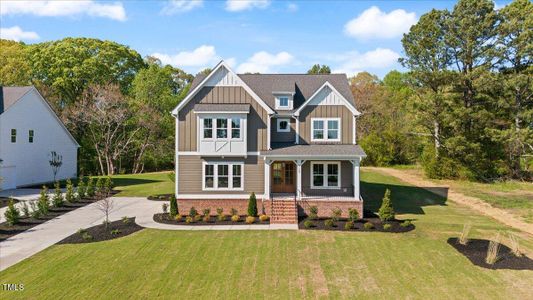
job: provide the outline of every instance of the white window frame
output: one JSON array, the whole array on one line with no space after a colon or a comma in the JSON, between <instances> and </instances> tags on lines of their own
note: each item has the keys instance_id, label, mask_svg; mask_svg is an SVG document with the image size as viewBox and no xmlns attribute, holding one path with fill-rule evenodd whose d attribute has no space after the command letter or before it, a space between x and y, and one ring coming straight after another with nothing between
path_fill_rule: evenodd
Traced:
<instances>
[{"instance_id":1,"label":"white window frame","mask_svg":"<svg viewBox=\"0 0 533 300\"><path fill-rule=\"evenodd\" d=\"M326 142L340 142L342 133L341 130L342 129L341 118L311 118L311 141ZM338 125L338 129L337 130L338 132L337 139L329 139L328 136L328 121L337 121ZM314 131L315 121L319 121L323 122L323 139L315 139L314 136Z\"/></svg>"},{"instance_id":2,"label":"white window frame","mask_svg":"<svg viewBox=\"0 0 533 300\"><path fill-rule=\"evenodd\" d=\"M292 110L293 108L293 96L289 94L281 94L275 97L275 108L278 110ZM281 106L281 98L287 98L288 100L288 105L286 106Z\"/></svg>"},{"instance_id":3,"label":"white window frame","mask_svg":"<svg viewBox=\"0 0 533 300\"><path fill-rule=\"evenodd\" d=\"M291 128L291 123L289 118L278 118L277 121L277 132L290 132ZM285 129L281 129L280 127L280 123L284 121L287 122L287 128Z\"/></svg>"},{"instance_id":4,"label":"white window frame","mask_svg":"<svg viewBox=\"0 0 533 300\"><path fill-rule=\"evenodd\" d=\"M244 138L244 132L243 128L246 124L242 116L230 116L226 117L202 117L198 118L198 123L200 124L200 128L199 132L201 141L242 141ZM218 128L217 119L226 119L227 124L226 129L227 133L226 138L217 138L217 130L223 128ZM212 138L204 138L204 119L212 119ZM240 119L240 125L239 130L240 134L239 138L232 138L232 130L237 128L232 128L232 119Z\"/></svg>"},{"instance_id":5,"label":"white window frame","mask_svg":"<svg viewBox=\"0 0 533 300\"><path fill-rule=\"evenodd\" d=\"M341 172L342 174L341 166L341 162L339 161L313 161L312 163L311 161L310 174L310 185L312 189L340 189L341 187ZM337 165L338 169L338 179L337 186L328 186L328 167L327 169L328 164ZM323 179L323 186L315 186L314 183L314 175L313 173L314 165L323 165L324 170Z\"/></svg>"},{"instance_id":6,"label":"white window frame","mask_svg":"<svg viewBox=\"0 0 533 300\"><path fill-rule=\"evenodd\" d=\"M202 161L202 191L244 191L244 162L214 162ZM228 188L218 188L218 165L228 165ZM205 169L206 165L214 165L214 171L213 178L214 180L213 187L209 188L205 186ZM241 169L241 175L240 173L241 182L241 186L237 188L233 187L233 165L239 165Z\"/></svg>"}]
</instances>

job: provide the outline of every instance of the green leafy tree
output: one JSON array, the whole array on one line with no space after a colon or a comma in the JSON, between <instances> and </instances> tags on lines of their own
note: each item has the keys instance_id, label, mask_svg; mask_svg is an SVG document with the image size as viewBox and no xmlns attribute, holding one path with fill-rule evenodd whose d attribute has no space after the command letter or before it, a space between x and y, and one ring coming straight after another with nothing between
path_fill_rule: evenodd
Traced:
<instances>
[{"instance_id":1,"label":"green leafy tree","mask_svg":"<svg viewBox=\"0 0 533 300\"><path fill-rule=\"evenodd\" d=\"M331 70L329 66L325 65L315 64L307 71L307 74L331 74Z\"/></svg>"},{"instance_id":2,"label":"green leafy tree","mask_svg":"<svg viewBox=\"0 0 533 300\"><path fill-rule=\"evenodd\" d=\"M382 202L381 206L379 209L378 213L380 218L382 222L393 221L395 218L395 213L392 204L391 195L391 191L388 189L386 189Z\"/></svg>"},{"instance_id":3,"label":"green leafy tree","mask_svg":"<svg viewBox=\"0 0 533 300\"><path fill-rule=\"evenodd\" d=\"M178 206L176 197L175 196L171 196L170 199L170 209L169 213L171 218L173 218L177 215L179 214Z\"/></svg>"},{"instance_id":4,"label":"green leafy tree","mask_svg":"<svg viewBox=\"0 0 533 300\"><path fill-rule=\"evenodd\" d=\"M19 210L15 207L13 199L10 199L7 210L5 211L4 215L9 226L13 226L13 225L17 224L20 218L20 214Z\"/></svg>"},{"instance_id":5,"label":"green leafy tree","mask_svg":"<svg viewBox=\"0 0 533 300\"><path fill-rule=\"evenodd\" d=\"M66 184L66 189L65 198L66 202L71 203L76 202L77 199L76 198L74 191L74 187L71 180L69 179L67 179Z\"/></svg>"},{"instance_id":6,"label":"green leafy tree","mask_svg":"<svg viewBox=\"0 0 533 300\"><path fill-rule=\"evenodd\" d=\"M21 42L17 42L9 40L0 39L0 86L22 86L31 84L31 70L28 63L28 46Z\"/></svg>"},{"instance_id":7,"label":"green leafy tree","mask_svg":"<svg viewBox=\"0 0 533 300\"><path fill-rule=\"evenodd\" d=\"M54 195L52 199L52 203L54 207L59 207L63 205L64 201L64 200L60 186L60 184L57 180L54 185Z\"/></svg>"},{"instance_id":8,"label":"green leafy tree","mask_svg":"<svg viewBox=\"0 0 533 300\"><path fill-rule=\"evenodd\" d=\"M40 196L38 201L37 204L37 208L39 212L39 215L43 216L47 214L49 210L50 204L48 193L48 188L45 186L43 186L40 192Z\"/></svg>"},{"instance_id":9,"label":"green leafy tree","mask_svg":"<svg viewBox=\"0 0 533 300\"><path fill-rule=\"evenodd\" d=\"M249 198L248 207L248 216L253 216L253 217L257 216L258 211L257 210L257 202L256 197L254 192L252 192Z\"/></svg>"}]
</instances>

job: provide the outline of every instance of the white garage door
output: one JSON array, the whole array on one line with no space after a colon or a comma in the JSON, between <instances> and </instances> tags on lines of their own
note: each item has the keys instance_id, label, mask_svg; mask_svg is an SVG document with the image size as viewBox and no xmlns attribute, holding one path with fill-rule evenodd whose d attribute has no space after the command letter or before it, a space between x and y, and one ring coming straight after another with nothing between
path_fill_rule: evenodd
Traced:
<instances>
[{"instance_id":1,"label":"white garage door","mask_svg":"<svg viewBox=\"0 0 533 300\"><path fill-rule=\"evenodd\" d=\"M0 186L2 190L12 189L16 188L16 166L2 166L4 167L0 167L0 175L1 179L0 182Z\"/></svg>"}]
</instances>

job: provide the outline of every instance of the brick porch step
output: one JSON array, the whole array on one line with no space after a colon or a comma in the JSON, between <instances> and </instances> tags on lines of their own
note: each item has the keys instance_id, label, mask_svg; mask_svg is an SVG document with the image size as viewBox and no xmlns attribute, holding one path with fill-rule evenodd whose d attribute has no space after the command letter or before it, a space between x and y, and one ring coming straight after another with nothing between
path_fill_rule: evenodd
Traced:
<instances>
[{"instance_id":1,"label":"brick porch step","mask_svg":"<svg viewBox=\"0 0 533 300\"><path fill-rule=\"evenodd\" d=\"M296 202L293 200L273 200L271 205L271 211L270 224L298 224L297 207Z\"/></svg>"}]
</instances>

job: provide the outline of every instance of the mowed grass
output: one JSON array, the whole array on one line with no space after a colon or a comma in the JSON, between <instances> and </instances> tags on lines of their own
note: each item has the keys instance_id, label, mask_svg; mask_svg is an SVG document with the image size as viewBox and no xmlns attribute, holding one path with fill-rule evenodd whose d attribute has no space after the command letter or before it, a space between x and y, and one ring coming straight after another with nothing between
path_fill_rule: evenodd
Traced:
<instances>
[{"instance_id":1,"label":"mowed grass","mask_svg":"<svg viewBox=\"0 0 533 300\"><path fill-rule=\"evenodd\" d=\"M193 298L240 299L373 298L464 299L528 299L533 293L533 271L489 270L476 267L446 243L447 238L458 236L465 222L473 222L472 236L488 238L498 231L506 233L508 228L487 217L481 216L470 210L447 202L445 198L421 189L409 186L393 178L378 173L362 171L362 187L366 207L374 210L378 207L385 188L391 188L394 205L400 213L399 219L413 219L417 229L405 234L382 233L307 231L167 231L146 229L127 237L111 241L80 245L62 245L54 246L0 273L3 283L24 283L24 292L1 292L2 298L16 299L55 298L88 299L147 299L151 298L180 299ZM522 247L530 252L533 248L533 242L521 235Z\"/></svg>"},{"instance_id":2,"label":"mowed grass","mask_svg":"<svg viewBox=\"0 0 533 300\"><path fill-rule=\"evenodd\" d=\"M120 192L114 196L121 197L125 197L129 196L134 197L146 197L151 195L166 194L174 194L174 182L172 182L169 176L170 172L158 172L156 173L151 173L120 175L116 175L112 176L114 189L120 191Z\"/></svg>"}]
</instances>

